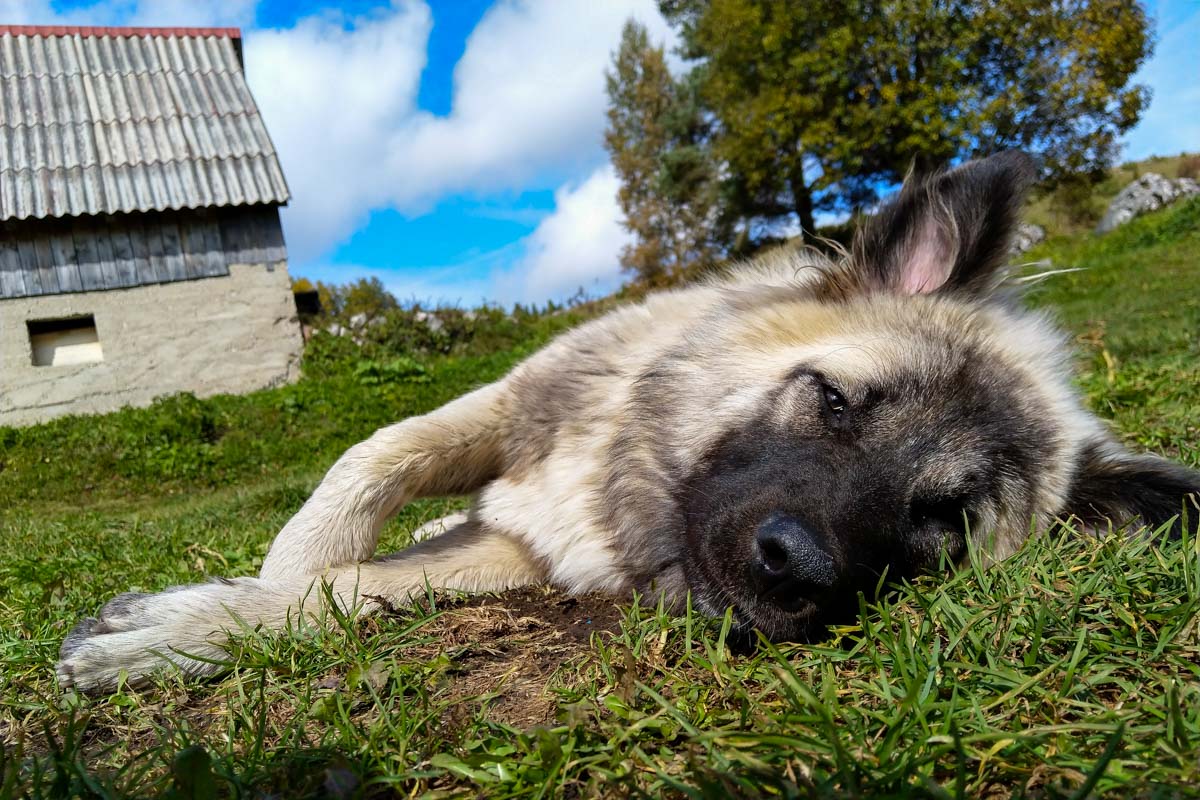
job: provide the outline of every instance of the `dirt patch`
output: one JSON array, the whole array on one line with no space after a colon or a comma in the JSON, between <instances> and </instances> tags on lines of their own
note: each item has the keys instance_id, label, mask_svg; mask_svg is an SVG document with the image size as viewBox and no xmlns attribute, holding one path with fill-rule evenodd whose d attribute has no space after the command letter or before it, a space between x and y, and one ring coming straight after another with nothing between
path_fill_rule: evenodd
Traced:
<instances>
[{"instance_id":1,"label":"dirt patch","mask_svg":"<svg viewBox=\"0 0 1200 800\"><path fill-rule=\"evenodd\" d=\"M439 615L420 628L424 645L404 648L402 656L407 662L445 658L450 662L443 675L448 707L441 724L458 728L483 708L488 719L525 729L556 723L557 700L553 689L579 679L580 670L593 655L592 634L619 632L623 615L619 598L606 595L569 596L548 587L529 587L502 594L438 599ZM99 702L83 706L80 751L99 761L116 745L126 753L144 753L163 745L163 731L185 726L203 739L227 724L230 709L251 701L231 699L219 683L195 686L166 681L131 695L135 699L120 705ZM59 745L46 740L46 728L33 716L19 722L7 714L0 717L0 739L6 747L20 744L27 755L43 756ZM283 675L283 683L311 678L314 688L326 695L345 690L346 670L340 666L326 675ZM261 713L273 719L273 729L287 729L296 709L287 691L268 703ZM364 634L392 624L385 612L359 621ZM319 741L325 722L318 715L307 721L311 741ZM365 702L355 713L370 712Z\"/></svg>"},{"instance_id":2,"label":"dirt patch","mask_svg":"<svg viewBox=\"0 0 1200 800\"><path fill-rule=\"evenodd\" d=\"M600 595L569 596L548 587L527 587L500 595L463 598L442 606L444 612L424 630L439 637L436 644L430 644L429 658L443 653L451 659L451 697L469 703L482 696L487 699L489 718L521 728L553 723L556 704L551 688L555 676L564 665L577 664L580 657L590 653L592 633L619 631L623 614L612 596Z\"/></svg>"}]
</instances>

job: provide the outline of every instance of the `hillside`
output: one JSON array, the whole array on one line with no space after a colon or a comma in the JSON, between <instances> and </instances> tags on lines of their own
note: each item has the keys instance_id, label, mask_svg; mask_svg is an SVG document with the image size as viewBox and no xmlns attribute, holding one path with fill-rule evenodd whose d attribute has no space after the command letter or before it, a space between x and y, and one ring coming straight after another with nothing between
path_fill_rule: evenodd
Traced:
<instances>
[{"instance_id":1,"label":"hillside","mask_svg":"<svg viewBox=\"0 0 1200 800\"><path fill-rule=\"evenodd\" d=\"M1025 215L1027 221L1039 225L1051 233L1062 234L1084 233L1099 221L1107 207L1120 190L1140 176L1149 173L1156 173L1171 179L1182 177L1200 178L1200 154L1185 153L1175 156L1153 157L1139 161L1124 163L1114 168L1104 180L1093 186L1082 187L1078 192L1062 191L1037 198L1030 203Z\"/></svg>"},{"instance_id":2,"label":"hillside","mask_svg":"<svg viewBox=\"0 0 1200 800\"><path fill-rule=\"evenodd\" d=\"M414 793L495 797L628 795L719 796L1174 796L1200 781L1200 551L1193 538L1153 551L1145 544L1054 539L1032 544L999 569L972 566L942 586L924 580L881 603L830 643L730 653L722 625L695 617L676 619L602 598L569 599L537 590L486 601L441 600L379 620L341 623L301 641L246 632L223 679L199 684L165 676L156 689L95 700L58 693L50 666L69 625L118 592L255 572L270 540L344 448L387 422L426 410L493 378L588 312L518 316L486 315L452 352L410 359L403 330L361 348L344 338L319 337L306 354L306 377L297 384L244 397L172 398L143 409L0 431L0 640L5 666L0 672L0 796L179 796L379 797ZM1054 310L1077 340L1081 385L1091 405L1133 442L1200 467L1200 198L1135 221L1107 236L1057 235L1027 255L1027 272L1080 267L1034 284L1028 301ZM413 528L458 506L458 501L425 501L408 506L386 531L383 548L400 548Z\"/></svg>"}]
</instances>

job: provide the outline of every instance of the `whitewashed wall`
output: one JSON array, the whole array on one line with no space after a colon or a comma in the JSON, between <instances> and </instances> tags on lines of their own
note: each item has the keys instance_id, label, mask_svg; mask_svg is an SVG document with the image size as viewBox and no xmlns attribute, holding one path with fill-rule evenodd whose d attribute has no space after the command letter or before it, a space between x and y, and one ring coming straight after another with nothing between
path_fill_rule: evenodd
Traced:
<instances>
[{"instance_id":1,"label":"whitewashed wall","mask_svg":"<svg viewBox=\"0 0 1200 800\"><path fill-rule=\"evenodd\" d=\"M25 425L65 414L107 412L127 405L142 406L161 395L189 391L201 396L225 393L240 393L290 382L298 376L302 341L285 261L268 268L264 265L231 264L228 276L93 292L0 300L0 425ZM93 315L103 355L101 362L60 366L34 366L27 321L88 315Z\"/></svg>"}]
</instances>

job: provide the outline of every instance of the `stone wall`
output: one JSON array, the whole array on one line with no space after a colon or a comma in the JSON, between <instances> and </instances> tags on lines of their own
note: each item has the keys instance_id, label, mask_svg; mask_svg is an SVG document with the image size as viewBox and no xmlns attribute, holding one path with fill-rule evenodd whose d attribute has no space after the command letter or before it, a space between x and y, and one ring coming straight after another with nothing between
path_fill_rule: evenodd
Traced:
<instances>
[{"instance_id":1,"label":"stone wall","mask_svg":"<svg viewBox=\"0 0 1200 800\"><path fill-rule=\"evenodd\" d=\"M285 262L268 269L265 265L232 264L228 276L94 292L0 300L0 425L24 425L65 414L107 412L126 405L145 406L157 396L187 391L201 396L245 392L289 382L298 376L302 339ZM93 315L103 355L101 362L60 366L34 366L27 321Z\"/></svg>"}]
</instances>

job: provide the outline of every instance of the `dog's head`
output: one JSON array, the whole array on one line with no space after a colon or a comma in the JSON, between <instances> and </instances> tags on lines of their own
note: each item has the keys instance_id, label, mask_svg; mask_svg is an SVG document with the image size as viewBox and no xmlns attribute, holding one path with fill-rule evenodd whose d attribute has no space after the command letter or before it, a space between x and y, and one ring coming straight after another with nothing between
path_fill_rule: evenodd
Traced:
<instances>
[{"instance_id":1,"label":"dog's head","mask_svg":"<svg viewBox=\"0 0 1200 800\"><path fill-rule=\"evenodd\" d=\"M1095 528L1137 520L1154 527L1180 514L1189 493L1200 491L1200 476L1162 460L1127 453L1082 406L1070 385L1070 355L1063 338L1044 316L1019 309L998 291L1018 211L1035 173L1027 156L1006 152L909 185L862 227L846 260L800 280L791 292L753 293L734 298L704 338L695 337L675 361L681 399L688 449L705 453L687 464L678 499L686 517L687 585L709 612L734 606L740 621L776 638L806 637L855 610L859 591L871 596L883 577L894 581L962 559L969 539L996 559L1011 553L1029 533L1070 515Z\"/></svg>"}]
</instances>

